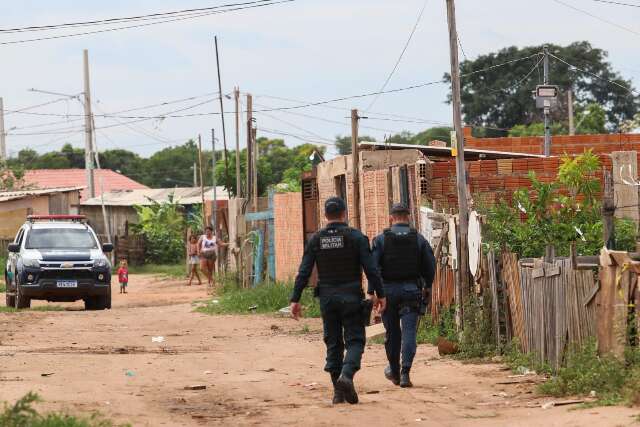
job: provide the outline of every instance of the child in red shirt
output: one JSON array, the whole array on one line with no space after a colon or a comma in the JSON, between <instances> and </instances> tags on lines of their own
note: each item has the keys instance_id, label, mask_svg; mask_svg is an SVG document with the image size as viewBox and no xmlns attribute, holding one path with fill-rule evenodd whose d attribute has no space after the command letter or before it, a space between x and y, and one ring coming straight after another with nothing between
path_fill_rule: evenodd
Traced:
<instances>
[{"instance_id":1,"label":"child in red shirt","mask_svg":"<svg viewBox=\"0 0 640 427\"><path fill-rule=\"evenodd\" d=\"M127 260L123 258L120 262L120 266L118 270L117 269L118 278L120 286L120 293L127 293L126 288L128 284L128 267Z\"/></svg>"}]
</instances>

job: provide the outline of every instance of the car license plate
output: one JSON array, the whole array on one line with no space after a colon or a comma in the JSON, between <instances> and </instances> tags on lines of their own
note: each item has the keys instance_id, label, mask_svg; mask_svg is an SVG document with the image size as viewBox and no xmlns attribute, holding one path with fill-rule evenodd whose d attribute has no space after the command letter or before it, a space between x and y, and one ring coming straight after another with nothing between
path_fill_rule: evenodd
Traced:
<instances>
[{"instance_id":1,"label":"car license plate","mask_svg":"<svg viewBox=\"0 0 640 427\"><path fill-rule=\"evenodd\" d=\"M78 283L74 280L60 280L58 281L57 282L57 287L60 288L77 288Z\"/></svg>"}]
</instances>

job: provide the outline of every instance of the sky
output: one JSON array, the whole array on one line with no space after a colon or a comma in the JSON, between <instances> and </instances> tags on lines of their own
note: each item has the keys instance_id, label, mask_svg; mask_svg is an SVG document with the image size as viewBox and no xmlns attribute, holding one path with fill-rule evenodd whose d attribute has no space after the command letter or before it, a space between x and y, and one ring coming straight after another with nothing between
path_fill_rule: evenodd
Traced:
<instances>
[{"instance_id":1,"label":"sky","mask_svg":"<svg viewBox=\"0 0 640 427\"><path fill-rule=\"evenodd\" d=\"M449 87L443 83L380 96L369 110L371 96L300 109L258 112L264 110L375 92L380 89L399 56L426 0L299 0L289 3L113 32L20 44L0 44L0 96L4 99L8 154L12 155L27 147L41 152L59 149L65 143L84 147L83 122L76 117L83 112L81 102L71 98L27 111L60 116L32 115L8 112L62 98L29 90L33 89L73 95L83 92L82 50L89 49L92 101L96 115L137 109L119 116L155 116L185 108L174 115L220 112L213 37L218 36L224 94L230 94L237 85L243 94L252 93L258 136L283 138L289 146L310 142L325 144L330 157L336 151L332 143L336 136L350 134L350 108L364 110L360 133L380 139L404 130L416 133L428 127L452 122L451 107L445 103ZM523 46L551 43L564 45L584 39L609 52L612 67L639 86L640 58L636 51L640 35L640 9L588 0L456 0L462 61L512 45ZM0 1L0 29L111 18L227 4L231 0L23 0L19 2ZM215 127L218 147L222 146L222 126L220 114L150 120L96 117L98 150L125 148L147 156L168 146L176 145L201 134L204 148L211 148L211 129ZM393 89L439 80L450 70L445 0L427 0L425 11L412 40L386 89ZM45 33L0 34L0 42L67 33L59 30ZM225 115L228 148L235 148L235 123L233 113ZM187 98L191 99L149 109L135 108ZM234 111L233 99L224 98L226 112ZM245 147L245 126L241 128L241 147ZM581 8L594 16L579 12L568 6ZM639 0L626 0L631 4L640 5Z\"/></svg>"}]
</instances>

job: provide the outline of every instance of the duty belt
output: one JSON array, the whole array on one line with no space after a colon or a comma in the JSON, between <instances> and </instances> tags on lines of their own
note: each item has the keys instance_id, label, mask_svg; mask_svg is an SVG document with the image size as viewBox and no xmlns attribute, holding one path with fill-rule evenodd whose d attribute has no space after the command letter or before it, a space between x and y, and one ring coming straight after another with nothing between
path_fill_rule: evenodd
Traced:
<instances>
[{"instance_id":1,"label":"duty belt","mask_svg":"<svg viewBox=\"0 0 640 427\"><path fill-rule=\"evenodd\" d=\"M318 292L320 296L343 295L347 294L348 295L352 295L363 296L363 289L359 286L318 286Z\"/></svg>"}]
</instances>

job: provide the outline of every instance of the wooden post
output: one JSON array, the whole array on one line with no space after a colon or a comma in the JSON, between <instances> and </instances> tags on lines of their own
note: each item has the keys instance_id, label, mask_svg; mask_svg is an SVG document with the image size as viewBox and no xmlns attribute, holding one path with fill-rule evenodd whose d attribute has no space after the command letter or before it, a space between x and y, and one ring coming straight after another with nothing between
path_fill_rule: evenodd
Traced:
<instances>
[{"instance_id":1,"label":"wooden post","mask_svg":"<svg viewBox=\"0 0 640 427\"><path fill-rule=\"evenodd\" d=\"M489 251L487 256L489 277L489 285L491 290L491 294L492 302L491 300L492 314L492 323L496 345L496 348L500 348L501 340L500 327L500 323L498 291L498 284L496 260L494 251Z\"/></svg>"},{"instance_id":2,"label":"wooden post","mask_svg":"<svg viewBox=\"0 0 640 427\"><path fill-rule=\"evenodd\" d=\"M239 102L240 92L237 86L234 90L235 108L235 115L236 137L236 151L235 155L236 167L235 166L236 174L236 186L235 197L242 197L241 180L240 152L240 115Z\"/></svg>"},{"instance_id":3,"label":"wooden post","mask_svg":"<svg viewBox=\"0 0 640 427\"><path fill-rule=\"evenodd\" d=\"M257 129L253 127L251 132L252 144L252 183L253 187L252 191L253 205L254 212L257 212L259 210L258 201L258 161L259 153L257 141Z\"/></svg>"},{"instance_id":4,"label":"wooden post","mask_svg":"<svg viewBox=\"0 0 640 427\"><path fill-rule=\"evenodd\" d=\"M253 176L253 145L252 141L253 137L253 128L252 121L253 123L252 110L252 98L251 94L247 94L246 98L247 108L247 123L246 125L247 137L246 180L246 197L248 201L252 200L253 182L252 184Z\"/></svg>"},{"instance_id":5,"label":"wooden post","mask_svg":"<svg viewBox=\"0 0 640 427\"><path fill-rule=\"evenodd\" d=\"M468 234L469 209L467 192L464 147L464 135L462 126L460 74L458 52L458 37L457 32L454 0L446 0L449 32L449 39L451 71L453 118L457 141L456 168L458 207L458 242L459 260L456 285L461 287L459 293L462 298L461 304L466 300L469 292Z\"/></svg>"},{"instance_id":6,"label":"wooden post","mask_svg":"<svg viewBox=\"0 0 640 427\"><path fill-rule=\"evenodd\" d=\"M205 197L204 188L203 171L202 152L202 148L201 135L198 135L198 150L199 172L200 184L202 204L202 211L203 227L206 227L206 214Z\"/></svg>"},{"instance_id":7,"label":"wooden post","mask_svg":"<svg viewBox=\"0 0 640 427\"><path fill-rule=\"evenodd\" d=\"M358 132L358 125L359 117L357 109L351 109L352 145L352 166L351 171L352 175L353 197L353 211L351 215L351 220L350 222L353 227L359 229L360 227L360 205L359 182L359 148L358 141L359 137Z\"/></svg>"},{"instance_id":8,"label":"wooden post","mask_svg":"<svg viewBox=\"0 0 640 427\"><path fill-rule=\"evenodd\" d=\"M614 196L613 175L612 171L604 170L604 188L602 212L603 218L604 242L606 248L611 250L615 249L615 225L614 221L615 207Z\"/></svg>"}]
</instances>

